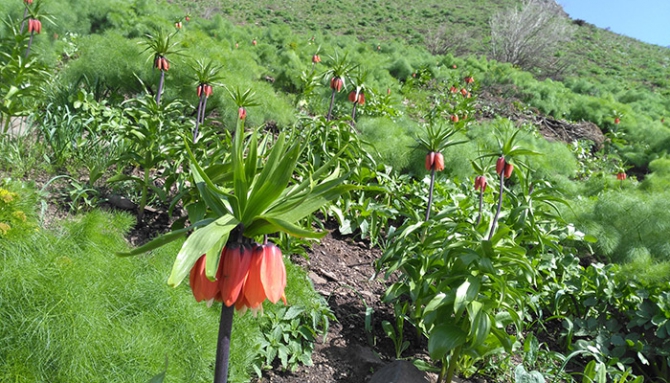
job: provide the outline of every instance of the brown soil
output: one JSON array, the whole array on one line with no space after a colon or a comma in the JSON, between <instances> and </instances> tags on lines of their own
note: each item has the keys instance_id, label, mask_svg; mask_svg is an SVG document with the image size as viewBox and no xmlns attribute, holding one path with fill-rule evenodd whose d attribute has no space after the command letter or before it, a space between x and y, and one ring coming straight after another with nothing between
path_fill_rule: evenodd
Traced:
<instances>
[{"instance_id":1,"label":"brown soil","mask_svg":"<svg viewBox=\"0 0 670 383\"><path fill-rule=\"evenodd\" d=\"M315 347L312 366L302 366L295 372L272 370L267 372L264 377L255 382L298 383L328 383L335 382L358 383L366 382L374 372L387 363L395 359L395 349L392 342L384 335L381 324L384 319L394 323L393 308L379 300L388 286L382 275L375 276L374 262L381 256L381 251L351 237L340 237L336 231L330 233L316 246L310 252L308 260L297 256L293 258L293 262L306 268L317 292L324 296L338 321L331 324L325 343L320 338ZM413 345L401 356L428 359L424 353L425 341L417 340L414 331L405 331L405 337ZM371 332L366 330L366 310L369 314L372 308Z\"/></svg>"}]
</instances>

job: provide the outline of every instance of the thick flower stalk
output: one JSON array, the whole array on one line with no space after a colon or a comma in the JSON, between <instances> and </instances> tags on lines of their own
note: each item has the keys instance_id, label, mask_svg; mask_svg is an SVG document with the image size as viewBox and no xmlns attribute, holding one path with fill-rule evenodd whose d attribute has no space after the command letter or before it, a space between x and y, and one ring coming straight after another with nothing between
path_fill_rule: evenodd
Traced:
<instances>
[{"instance_id":1,"label":"thick flower stalk","mask_svg":"<svg viewBox=\"0 0 670 383\"><path fill-rule=\"evenodd\" d=\"M199 132L199 125L204 123L207 100L213 93L213 89L212 86L206 83L201 83L197 86L196 91L199 101L197 109L196 124L193 136L193 141L196 143Z\"/></svg>"},{"instance_id":2,"label":"thick flower stalk","mask_svg":"<svg viewBox=\"0 0 670 383\"><path fill-rule=\"evenodd\" d=\"M427 154L425 161L425 165L426 169L431 172L431 176L429 190L429 196L425 219L427 221L430 217L430 212L432 204L436 171L440 171L444 170L444 158L442 153L432 151Z\"/></svg>"},{"instance_id":3,"label":"thick flower stalk","mask_svg":"<svg viewBox=\"0 0 670 383\"><path fill-rule=\"evenodd\" d=\"M30 36L28 44L26 51L25 56L27 58L30 53L33 40L35 34L40 34L42 29L42 24L40 20L32 17L28 19L28 32Z\"/></svg>"},{"instance_id":4,"label":"thick flower stalk","mask_svg":"<svg viewBox=\"0 0 670 383\"><path fill-rule=\"evenodd\" d=\"M492 224L491 229L489 233L488 240L492 239L501 210L503 197L504 187L504 179L511 177L514 167L513 165L507 162L505 158L501 155L496 162L496 172L500 178L499 199L496 212Z\"/></svg>"},{"instance_id":5,"label":"thick flower stalk","mask_svg":"<svg viewBox=\"0 0 670 383\"><path fill-rule=\"evenodd\" d=\"M353 102L352 113L352 125L355 120L355 119L357 107L359 105L364 105L365 101L365 95L363 90L358 90L358 89L350 92L349 97L348 95L349 101Z\"/></svg>"},{"instance_id":6,"label":"thick flower stalk","mask_svg":"<svg viewBox=\"0 0 670 383\"><path fill-rule=\"evenodd\" d=\"M156 54L154 60L154 67L161 72L161 77L160 77L158 90L156 96L156 104L160 104L161 97L164 85L165 76L165 72L169 71L170 65L168 60L164 56Z\"/></svg>"},{"instance_id":7,"label":"thick flower stalk","mask_svg":"<svg viewBox=\"0 0 670 383\"><path fill-rule=\"evenodd\" d=\"M330 88L332 89L329 110L326 118L328 122L329 121L330 121L334 104L335 98L336 93L340 92L344 85L344 79L338 76L334 76L330 81Z\"/></svg>"},{"instance_id":8,"label":"thick flower stalk","mask_svg":"<svg viewBox=\"0 0 670 383\"><path fill-rule=\"evenodd\" d=\"M474 187L475 191L479 191L479 208L478 217L475 226L479 226L482 217L483 203L483 194L487 187L487 180L485 176L479 176L475 177Z\"/></svg>"}]
</instances>

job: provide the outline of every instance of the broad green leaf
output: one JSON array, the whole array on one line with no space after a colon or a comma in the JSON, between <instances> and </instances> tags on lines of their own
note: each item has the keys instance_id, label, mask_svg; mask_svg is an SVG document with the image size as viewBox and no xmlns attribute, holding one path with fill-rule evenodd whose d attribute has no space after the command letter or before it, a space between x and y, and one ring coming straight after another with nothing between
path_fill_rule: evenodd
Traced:
<instances>
[{"instance_id":1,"label":"broad green leaf","mask_svg":"<svg viewBox=\"0 0 670 383\"><path fill-rule=\"evenodd\" d=\"M252 237L261 235L274 233L279 231L284 232L290 235L302 238L323 238L327 233L326 231L322 232L316 232L302 228L292 223L278 218L263 216L259 216L244 230L245 236Z\"/></svg>"},{"instance_id":2,"label":"broad green leaf","mask_svg":"<svg viewBox=\"0 0 670 383\"><path fill-rule=\"evenodd\" d=\"M436 360L440 360L457 347L463 345L466 341L467 337L467 333L457 326L450 323L442 323L432 329L428 343L428 349L431 359Z\"/></svg>"},{"instance_id":3,"label":"broad green leaf","mask_svg":"<svg viewBox=\"0 0 670 383\"><path fill-rule=\"evenodd\" d=\"M453 294L438 293L426 306L423 313L427 314L438 309L444 305L451 304L453 301Z\"/></svg>"},{"instance_id":4,"label":"broad green leaf","mask_svg":"<svg viewBox=\"0 0 670 383\"><path fill-rule=\"evenodd\" d=\"M208 225L192 233L191 235L184 243L174 262L171 274L168 280L168 284L174 287L178 286L188 273L195 262L199 257L209 251L220 241L222 237L226 236L240 223L237 219L230 215L224 215Z\"/></svg>"},{"instance_id":5,"label":"broad green leaf","mask_svg":"<svg viewBox=\"0 0 670 383\"><path fill-rule=\"evenodd\" d=\"M480 286L480 280L475 277L470 276L456 289L456 295L454 303L454 312L456 315L456 317L460 317L466 305L473 301L477 296L479 292Z\"/></svg>"},{"instance_id":6,"label":"broad green leaf","mask_svg":"<svg viewBox=\"0 0 670 383\"><path fill-rule=\"evenodd\" d=\"M216 274L221 255L222 250L227 241L229 237L229 233L222 236L215 244L215 245L206 252L206 266L205 271L208 278L213 281L216 279Z\"/></svg>"},{"instance_id":7,"label":"broad green leaf","mask_svg":"<svg viewBox=\"0 0 670 383\"><path fill-rule=\"evenodd\" d=\"M265 216L281 219L288 222L296 222L322 207L327 203L337 198L345 192L357 189L357 186L353 185L341 185L337 186L334 186L325 192L318 194L313 193L302 201L299 205L288 211L284 209L279 210L279 215L275 209L268 210ZM334 180L333 185L336 183Z\"/></svg>"},{"instance_id":8,"label":"broad green leaf","mask_svg":"<svg viewBox=\"0 0 670 383\"><path fill-rule=\"evenodd\" d=\"M129 175L123 174L119 174L114 176L113 176L108 179L107 182L112 183L116 182L131 181L142 184L144 183L144 180L141 178Z\"/></svg>"},{"instance_id":9,"label":"broad green leaf","mask_svg":"<svg viewBox=\"0 0 670 383\"><path fill-rule=\"evenodd\" d=\"M296 144L290 148L288 152L282 153L283 144L279 146L279 139L271 151L268 161L253 186L251 194L242 217L242 221L246 222L255 216L263 213L284 191L293 175L298 158L300 147ZM278 161L276 165L270 161Z\"/></svg>"},{"instance_id":10,"label":"broad green leaf","mask_svg":"<svg viewBox=\"0 0 670 383\"><path fill-rule=\"evenodd\" d=\"M238 210L233 213L240 218L241 212L245 208L248 195L249 185L246 179L246 173L244 167L244 160L243 156L244 148L244 135L243 120L239 119L237 123L236 129L233 141L232 155L233 177L233 182L234 194L237 198L238 206Z\"/></svg>"},{"instance_id":11,"label":"broad green leaf","mask_svg":"<svg viewBox=\"0 0 670 383\"><path fill-rule=\"evenodd\" d=\"M144 253L150 251L167 244L182 237L195 228L205 226L213 222L213 219L205 219L188 227L170 232L164 235L162 235L144 245L127 252L119 252L115 254L123 257L128 256L132 256Z\"/></svg>"},{"instance_id":12,"label":"broad green leaf","mask_svg":"<svg viewBox=\"0 0 670 383\"><path fill-rule=\"evenodd\" d=\"M486 312L486 310L477 310L471 323L470 334L471 343L471 347L475 348L484 343L491 331L491 321L489 316ZM477 302L473 302L473 305L479 303Z\"/></svg>"},{"instance_id":13,"label":"broad green leaf","mask_svg":"<svg viewBox=\"0 0 670 383\"><path fill-rule=\"evenodd\" d=\"M199 167L195 162L191 162L191 170L194 181L201 197L208 207L219 217L224 215L230 213L221 199L216 195L212 193L212 191L219 192L214 185L210 186L208 185L206 180L203 178L201 173L197 170Z\"/></svg>"},{"instance_id":14,"label":"broad green leaf","mask_svg":"<svg viewBox=\"0 0 670 383\"><path fill-rule=\"evenodd\" d=\"M252 134L250 140L248 144L248 152L247 156L245 160L245 166L246 178L251 185L254 178L255 178L257 169L258 161L258 132L256 129Z\"/></svg>"}]
</instances>

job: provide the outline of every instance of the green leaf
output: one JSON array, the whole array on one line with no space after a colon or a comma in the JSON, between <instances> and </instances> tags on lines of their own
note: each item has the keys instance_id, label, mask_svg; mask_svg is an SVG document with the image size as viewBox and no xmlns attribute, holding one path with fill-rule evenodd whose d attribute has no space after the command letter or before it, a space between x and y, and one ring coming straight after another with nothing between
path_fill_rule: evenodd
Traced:
<instances>
[{"instance_id":1,"label":"green leaf","mask_svg":"<svg viewBox=\"0 0 670 383\"><path fill-rule=\"evenodd\" d=\"M228 213L228 210L223 202L215 195L211 193L212 189L216 186L209 186L198 170L199 166L193 161L191 163L191 170L193 178L200 195L207 206L218 216L222 216Z\"/></svg>"},{"instance_id":2,"label":"green leaf","mask_svg":"<svg viewBox=\"0 0 670 383\"><path fill-rule=\"evenodd\" d=\"M454 312L456 317L460 317L466 305L474 300L479 292L480 286L480 282L477 278L469 276L456 290L456 295L454 303Z\"/></svg>"},{"instance_id":3,"label":"green leaf","mask_svg":"<svg viewBox=\"0 0 670 383\"><path fill-rule=\"evenodd\" d=\"M127 252L117 252L116 255L124 257L127 256L132 256L144 253L150 251L167 244L182 237L195 228L205 226L213 222L213 219L205 219L188 227L170 232L155 239L144 245Z\"/></svg>"},{"instance_id":4,"label":"green leaf","mask_svg":"<svg viewBox=\"0 0 670 383\"><path fill-rule=\"evenodd\" d=\"M223 237L227 238L232 230L240 223L235 217L229 215L224 215L208 225L194 232L184 243L174 262L171 274L168 280L168 284L174 287L178 286L188 273L195 262L201 255L205 254L213 248Z\"/></svg>"},{"instance_id":5,"label":"green leaf","mask_svg":"<svg viewBox=\"0 0 670 383\"><path fill-rule=\"evenodd\" d=\"M109 183L119 182L126 181L133 181L142 184L144 183L144 180L141 178L124 174L119 174L109 178L107 181Z\"/></svg>"},{"instance_id":6,"label":"green leaf","mask_svg":"<svg viewBox=\"0 0 670 383\"><path fill-rule=\"evenodd\" d=\"M166 354L165 361L165 366L164 370L150 379L148 383L163 383L167 372L168 364L168 359Z\"/></svg>"},{"instance_id":7,"label":"green leaf","mask_svg":"<svg viewBox=\"0 0 670 383\"><path fill-rule=\"evenodd\" d=\"M316 232L302 228L292 223L278 218L263 216L258 216L244 231L245 236L252 237L279 232L284 232L290 235L301 238L323 238L327 233L326 231L322 232Z\"/></svg>"},{"instance_id":8,"label":"green leaf","mask_svg":"<svg viewBox=\"0 0 670 383\"><path fill-rule=\"evenodd\" d=\"M216 275L221 255L222 250L228 239L229 235L223 235L215 245L206 252L206 276L212 281L216 280Z\"/></svg>"},{"instance_id":9,"label":"green leaf","mask_svg":"<svg viewBox=\"0 0 670 383\"><path fill-rule=\"evenodd\" d=\"M467 333L457 326L450 323L442 323L434 328L431 332L428 344L428 349L431 359L436 360L441 360L450 352L457 347L463 345L466 341L467 337Z\"/></svg>"},{"instance_id":10,"label":"green leaf","mask_svg":"<svg viewBox=\"0 0 670 383\"><path fill-rule=\"evenodd\" d=\"M245 207L244 214L241 221L246 222L255 216L261 214L279 198L286 188L294 172L300 150L299 145L295 144L285 154L283 151L283 135L281 135L271 152L267 162L263 170L254 183L248 203Z\"/></svg>"}]
</instances>

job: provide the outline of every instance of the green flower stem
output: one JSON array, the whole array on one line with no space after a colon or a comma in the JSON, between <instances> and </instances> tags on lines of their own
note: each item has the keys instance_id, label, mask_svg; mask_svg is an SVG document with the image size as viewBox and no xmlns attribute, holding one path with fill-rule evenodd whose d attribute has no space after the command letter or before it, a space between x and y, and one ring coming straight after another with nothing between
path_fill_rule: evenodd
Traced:
<instances>
[{"instance_id":1,"label":"green flower stem","mask_svg":"<svg viewBox=\"0 0 670 383\"><path fill-rule=\"evenodd\" d=\"M429 221L428 220L430 216L430 212L432 204L433 198L434 185L435 177L435 171L434 167L431 171L431 178L429 192L429 196L428 203L426 211L426 216L425 221Z\"/></svg>"},{"instance_id":2,"label":"green flower stem","mask_svg":"<svg viewBox=\"0 0 670 383\"><path fill-rule=\"evenodd\" d=\"M233 320L234 306L228 307L223 303L222 307L217 345L217 349L215 367L215 372L214 383L226 383L228 376L229 354Z\"/></svg>"},{"instance_id":3,"label":"green flower stem","mask_svg":"<svg viewBox=\"0 0 670 383\"><path fill-rule=\"evenodd\" d=\"M457 365L457 362L460 356L461 348L461 346L459 346L454 349L453 353L450 358L449 362L449 366L447 371L446 376L445 382L450 383L451 383L455 373ZM440 382L440 380L437 381Z\"/></svg>"},{"instance_id":4,"label":"green flower stem","mask_svg":"<svg viewBox=\"0 0 670 383\"><path fill-rule=\"evenodd\" d=\"M138 221L143 222L144 209L146 205L147 201L148 191L150 179L150 169L146 168L144 170L144 181L142 187L141 198L140 203L138 207Z\"/></svg>"},{"instance_id":5,"label":"green flower stem","mask_svg":"<svg viewBox=\"0 0 670 383\"><path fill-rule=\"evenodd\" d=\"M491 229L488 238L489 242L491 240L494 233L501 209L502 202L503 198L504 184L504 170L503 170L500 175L500 180L499 199L497 207L497 210L493 220Z\"/></svg>"}]
</instances>

